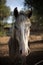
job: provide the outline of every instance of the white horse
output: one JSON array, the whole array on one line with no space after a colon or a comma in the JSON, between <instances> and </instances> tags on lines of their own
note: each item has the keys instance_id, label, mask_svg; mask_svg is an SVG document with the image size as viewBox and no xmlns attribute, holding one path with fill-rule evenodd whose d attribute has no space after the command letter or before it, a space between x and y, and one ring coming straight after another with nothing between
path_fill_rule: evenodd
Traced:
<instances>
[{"instance_id":1,"label":"white horse","mask_svg":"<svg viewBox=\"0 0 43 65\"><path fill-rule=\"evenodd\" d=\"M13 31L12 36L14 39L14 33L19 44L19 52L23 55L27 56L29 51L30 51L30 49L28 45L29 38L30 34L30 29L31 25L30 18L29 20L28 16L21 12L22 13L18 13L17 9L16 7L16 12L14 8L14 15L16 20L14 25L13 26ZM15 30L15 34L14 32ZM30 16L30 15L29 14L29 16ZM15 42L15 44L16 44L16 43Z\"/></svg>"}]
</instances>

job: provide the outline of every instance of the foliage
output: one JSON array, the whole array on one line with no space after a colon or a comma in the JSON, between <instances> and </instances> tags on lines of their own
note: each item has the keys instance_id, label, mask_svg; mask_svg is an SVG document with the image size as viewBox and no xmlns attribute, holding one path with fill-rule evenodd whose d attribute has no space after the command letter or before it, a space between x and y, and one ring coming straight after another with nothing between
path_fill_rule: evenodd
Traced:
<instances>
[{"instance_id":1,"label":"foliage","mask_svg":"<svg viewBox=\"0 0 43 65\"><path fill-rule=\"evenodd\" d=\"M36 22L39 28L40 26L43 27L43 1L41 0L25 0L24 5L28 7L28 8L31 7L33 8L33 13L32 11L33 14L31 18L32 23L33 22ZM36 25L36 27L37 27L37 26Z\"/></svg>"},{"instance_id":2,"label":"foliage","mask_svg":"<svg viewBox=\"0 0 43 65\"><path fill-rule=\"evenodd\" d=\"M25 3L23 3L29 7L29 5L30 5L35 8L36 11L37 9L37 14L43 15L43 1L41 0L25 0Z\"/></svg>"},{"instance_id":3,"label":"foliage","mask_svg":"<svg viewBox=\"0 0 43 65\"><path fill-rule=\"evenodd\" d=\"M6 0L0 0L0 5L3 4L7 3L6 2Z\"/></svg>"},{"instance_id":4,"label":"foliage","mask_svg":"<svg viewBox=\"0 0 43 65\"><path fill-rule=\"evenodd\" d=\"M10 15L10 8L9 7L4 4L6 4L6 0L0 0L0 20L2 20L6 17Z\"/></svg>"},{"instance_id":5,"label":"foliage","mask_svg":"<svg viewBox=\"0 0 43 65\"><path fill-rule=\"evenodd\" d=\"M1 30L0 32L0 36L3 36L3 32Z\"/></svg>"}]
</instances>

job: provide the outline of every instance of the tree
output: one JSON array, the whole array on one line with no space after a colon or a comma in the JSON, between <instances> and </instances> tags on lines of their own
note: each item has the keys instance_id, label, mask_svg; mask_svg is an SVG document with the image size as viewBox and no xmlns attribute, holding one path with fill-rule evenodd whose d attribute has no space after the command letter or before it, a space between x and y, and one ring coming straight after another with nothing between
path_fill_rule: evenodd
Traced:
<instances>
[{"instance_id":1,"label":"tree","mask_svg":"<svg viewBox=\"0 0 43 65\"><path fill-rule=\"evenodd\" d=\"M10 8L9 7L4 4L6 4L6 0L0 0L0 20L2 20L8 16L10 15Z\"/></svg>"},{"instance_id":2,"label":"tree","mask_svg":"<svg viewBox=\"0 0 43 65\"><path fill-rule=\"evenodd\" d=\"M6 3L6 0L0 0L0 5L2 5Z\"/></svg>"},{"instance_id":3,"label":"tree","mask_svg":"<svg viewBox=\"0 0 43 65\"><path fill-rule=\"evenodd\" d=\"M28 8L30 4L33 8L34 6L34 8L37 12L37 14L43 15L43 1L41 0L25 0L24 4L28 6Z\"/></svg>"},{"instance_id":4,"label":"tree","mask_svg":"<svg viewBox=\"0 0 43 65\"><path fill-rule=\"evenodd\" d=\"M4 33L4 26L5 24L4 19L8 18L8 17L10 14L10 9L7 5L6 7L6 0L0 0L0 35L3 35ZM7 24L7 23L6 22L6 24Z\"/></svg>"}]
</instances>

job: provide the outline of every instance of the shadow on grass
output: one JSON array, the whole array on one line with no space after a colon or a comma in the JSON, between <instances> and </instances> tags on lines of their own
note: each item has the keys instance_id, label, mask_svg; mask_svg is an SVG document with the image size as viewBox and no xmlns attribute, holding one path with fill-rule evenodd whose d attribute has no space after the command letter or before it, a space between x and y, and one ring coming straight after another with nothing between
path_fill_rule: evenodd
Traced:
<instances>
[{"instance_id":1,"label":"shadow on grass","mask_svg":"<svg viewBox=\"0 0 43 65\"><path fill-rule=\"evenodd\" d=\"M0 65L24 65L22 63L22 59L19 57L14 58L13 56L12 58L7 56L5 57L0 57Z\"/></svg>"},{"instance_id":2,"label":"shadow on grass","mask_svg":"<svg viewBox=\"0 0 43 65\"><path fill-rule=\"evenodd\" d=\"M43 60L43 51L35 51L30 53L31 54L26 57L26 63L27 63L27 65L35 65L38 62ZM41 63L39 65L40 65ZM42 63L43 63L43 62ZM42 64L43 65L43 64Z\"/></svg>"}]
</instances>

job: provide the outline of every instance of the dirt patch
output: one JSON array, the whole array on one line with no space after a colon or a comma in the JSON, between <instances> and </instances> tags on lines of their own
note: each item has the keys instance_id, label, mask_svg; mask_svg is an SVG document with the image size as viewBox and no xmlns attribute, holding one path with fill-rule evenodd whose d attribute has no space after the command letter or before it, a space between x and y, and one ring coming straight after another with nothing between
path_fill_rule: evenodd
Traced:
<instances>
[{"instance_id":1,"label":"dirt patch","mask_svg":"<svg viewBox=\"0 0 43 65\"><path fill-rule=\"evenodd\" d=\"M30 35L30 39L29 40L30 42L33 41L43 40L43 35ZM9 41L11 37L9 36L3 36L5 37L0 37L0 44L7 44Z\"/></svg>"},{"instance_id":2,"label":"dirt patch","mask_svg":"<svg viewBox=\"0 0 43 65\"><path fill-rule=\"evenodd\" d=\"M10 36L3 36L5 37L0 37L0 44L4 44L9 42Z\"/></svg>"},{"instance_id":3,"label":"dirt patch","mask_svg":"<svg viewBox=\"0 0 43 65\"><path fill-rule=\"evenodd\" d=\"M43 35L30 35L30 40L29 38L30 42L35 41L43 40Z\"/></svg>"}]
</instances>

